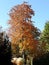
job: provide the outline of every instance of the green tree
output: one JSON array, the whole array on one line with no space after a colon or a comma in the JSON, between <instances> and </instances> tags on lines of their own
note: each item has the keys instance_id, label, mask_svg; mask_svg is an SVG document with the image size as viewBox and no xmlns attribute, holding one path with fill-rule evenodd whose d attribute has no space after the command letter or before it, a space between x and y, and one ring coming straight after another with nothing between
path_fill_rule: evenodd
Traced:
<instances>
[{"instance_id":1,"label":"green tree","mask_svg":"<svg viewBox=\"0 0 49 65\"><path fill-rule=\"evenodd\" d=\"M45 26L43 32L42 32L40 37L42 44L42 45L45 50L45 51L49 51L49 22L48 20L45 24Z\"/></svg>"},{"instance_id":2,"label":"green tree","mask_svg":"<svg viewBox=\"0 0 49 65\"><path fill-rule=\"evenodd\" d=\"M8 64L9 65L10 62L11 64L10 60L11 62L11 44L9 40L9 38L6 33L5 30L4 32L0 26L0 65L3 65L3 63L6 65ZM6 61L6 62L5 63L5 61Z\"/></svg>"}]
</instances>

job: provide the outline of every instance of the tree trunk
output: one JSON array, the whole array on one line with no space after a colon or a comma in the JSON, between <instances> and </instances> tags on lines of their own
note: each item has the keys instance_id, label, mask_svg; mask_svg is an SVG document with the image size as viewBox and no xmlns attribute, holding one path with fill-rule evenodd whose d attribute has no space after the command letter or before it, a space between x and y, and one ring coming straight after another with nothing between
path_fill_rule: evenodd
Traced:
<instances>
[{"instance_id":1,"label":"tree trunk","mask_svg":"<svg viewBox=\"0 0 49 65\"><path fill-rule=\"evenodd\" d=\"M30 57L31 63L31 65L33 65L33 57Z\"/></svg>"}]
</instances>

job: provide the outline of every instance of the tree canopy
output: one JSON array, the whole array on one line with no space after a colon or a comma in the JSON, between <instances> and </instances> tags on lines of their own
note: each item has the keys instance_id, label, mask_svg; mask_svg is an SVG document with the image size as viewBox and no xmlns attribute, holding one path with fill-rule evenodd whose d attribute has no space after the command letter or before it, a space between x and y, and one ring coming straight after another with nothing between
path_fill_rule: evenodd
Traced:
<instances>
[{"instance_id":1,"label":"tree canopy","mask_svg":"<svg viewBox=\"0 0 49 65\"><path fill-rule=\"evenodd\" d=\"M42 47L45 47L48 52L49 48L49 22L48 20L45 24L45 26L43 32L42 31L41 35L40 39L41 37L41 41L44 46Z\"/></svg>"},{"instance_id":2,"label":"tree canopy","mask_svg":"<svg viewBox=\"0 0 49 65\"><path fill-rule=\"evenodd\" d=\"M26 50L30 52L32 54L36 52L38 42L38 38L40 33L37 27L35 27L31 19L32 17L33 14L34 16L34 12L31 8L31 6L26 3L23 3L23 4L15 6L11 9L9 13L10 19L8 22L9 25L10 23L9 33L10 31L9 35L10 39L11 37L12 47L18 45L19 45L19 48L21 51Z\"/></svg>"}]
</instances>

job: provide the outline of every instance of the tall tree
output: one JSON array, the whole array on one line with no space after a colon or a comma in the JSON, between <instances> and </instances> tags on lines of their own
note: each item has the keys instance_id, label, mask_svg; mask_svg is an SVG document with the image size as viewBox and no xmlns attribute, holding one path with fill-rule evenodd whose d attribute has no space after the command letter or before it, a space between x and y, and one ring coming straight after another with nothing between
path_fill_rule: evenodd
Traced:
<instances>
[{"instance_id":1,"label":"tall tree","mask_svg":"<svg viewBox=\"0 0 49 65\"><path fill-rule=\"evenodd\" d=\"M49 51L49 22L48 20L45 24L45 26L40 38L41 38L41 41L43 46L46 51Z\"/></svg>"},{"instance_id":2,"label":"tall tree","mask_svg":"<svg viewBox=\"0 0 49 65\"><path fill-rule=\"evenodd\" d=\"M38 28L37 30L37 26L36 28L32 23L33 23L31 20L33 14L34 16L34 12L31 8L31 6L26 3L23 3L23 4L15 6L11 9L9 14L10 16L10 21L9 19L8 24L10 24L9 33L10 31L9 35L11 39L12 44L12 48L15 48L16 50L16 47L13 47L18 45L21 52L25 51L24 50L29 52L31 55L36 54L34 53L38 50L35 49L37 49L38 41L39 33L40 35Z\"/></svg>"}]
</instances>

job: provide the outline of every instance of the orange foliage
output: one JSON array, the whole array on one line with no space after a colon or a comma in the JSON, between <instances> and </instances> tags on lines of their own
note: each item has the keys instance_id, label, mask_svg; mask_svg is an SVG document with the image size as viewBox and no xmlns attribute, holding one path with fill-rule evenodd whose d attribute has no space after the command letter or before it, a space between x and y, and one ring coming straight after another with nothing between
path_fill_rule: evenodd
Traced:
<instances>
[{"instance_id":1,"label":"orange foliage","mask_svg":"<svg viewBox=\"0 0 49 65\"><path fill-rule=\"evenodd\" d=\"M23 4L16 6L14 6L11 10L9 14L10 16L10 21L9 19L8 24L10 24L10 26L9 33L10 31L9 35L11 39L12 43L12 44L16 45L19 44L20 45L21 43L22 49L26 49L31 51L35 51L35 50L37 46L38 40L37 41L36 36L38 36L38 32L39 33L36 27L32 24L31 17L33 14L34 16L34 11L30 8L32 7L27 4L27 3L23 3Z\"/></svg>"}]
</instances>

